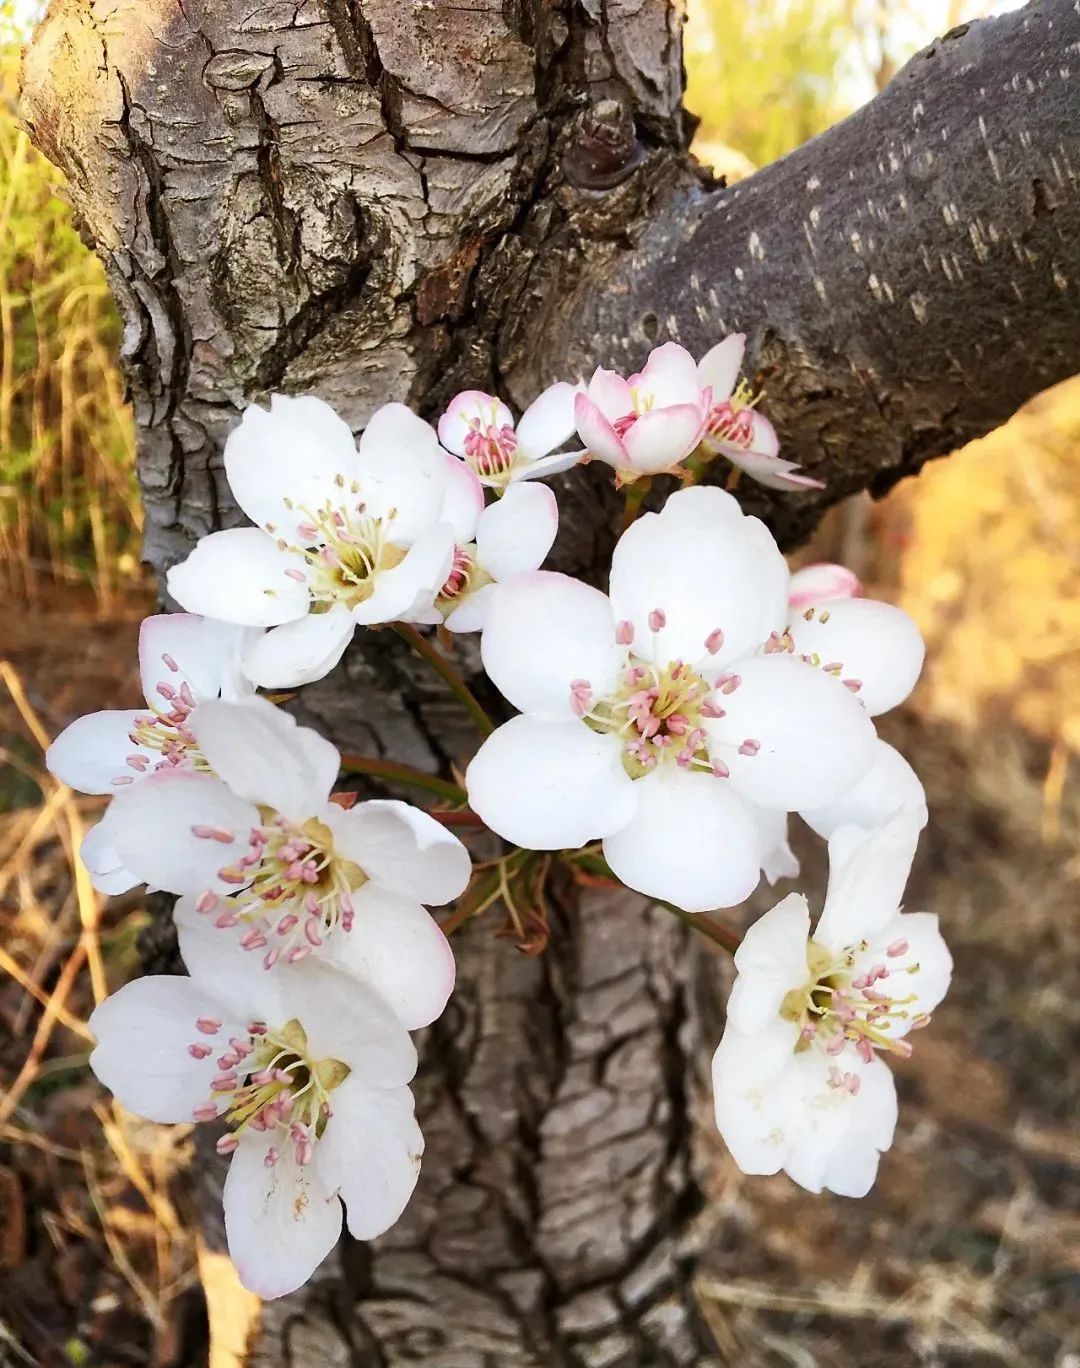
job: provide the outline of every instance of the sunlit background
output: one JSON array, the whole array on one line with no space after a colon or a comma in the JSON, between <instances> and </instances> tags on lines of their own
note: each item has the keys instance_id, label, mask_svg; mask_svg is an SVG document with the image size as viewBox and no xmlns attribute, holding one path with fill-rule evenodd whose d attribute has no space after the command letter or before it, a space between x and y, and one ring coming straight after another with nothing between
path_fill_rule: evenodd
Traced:
<instances>
[{"instance_id":1,"label":"sunlit background","mask_svg":"<svg viewBox=\"0 0 1080 1368\"><path fill-rule=\"evenodd\" d=\"M928 669L911 705L888 725L926 779L934 818L915 892L943 914L961 972L950 1006L920 1042L921 1068L902 1071L903 1131L873 1198L860 1205L808 1200L784 1181L742 1181L718 1147L714 1199L724 1237L702 1285L702 1309L729 1363L867 1368L868 1364L1080 1364L1067 1307L1080 1264L1080 1222L1061 1197L1080 1160L1062 1084L1075 1045L1080 828L1074 779L1080 740L1080 380L1037 398L1006 427L901 485L879 504L858 498L830 516L817 549L852 561L875 591L908 607L928 637ZM134 646L137 621L154 599L140 556L132 425L115 359L120 332L101 269L72 226L55 171L31 148L17 121L17 52L37 3L0 5L0 610L0 916L0 1247L0 1363L10 1334L31 1353L58 1348L60 1362L180 1364L206 1295L236 1309L235 1290L213 1256L194 1250L178 1172L188 1160L187 1134L138 1124L107 1100L88 1076L86 1017L100 993L136 970L135 938L148 919L138 897L102 902L75 872L73 850L101 804L58 787L41 770L41 746L76 713L135 702ZM870 99L918 47L952 26L1018 5L936 0L690 0L687 35L688 105L701 119L694 151L730 179L750 174Z\"/></svg>"}]
</instances>

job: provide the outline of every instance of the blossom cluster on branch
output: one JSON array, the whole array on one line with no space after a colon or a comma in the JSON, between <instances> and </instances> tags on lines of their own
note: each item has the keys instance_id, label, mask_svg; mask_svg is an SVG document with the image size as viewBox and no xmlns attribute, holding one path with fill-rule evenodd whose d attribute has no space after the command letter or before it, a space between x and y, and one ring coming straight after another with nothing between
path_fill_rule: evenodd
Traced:
<instances>
[{"instance_id":1,"label":"blossom cluster on branch","mask_svg":"<svg viewBox=\"0 0 1080 1368\"><path fill-rule=\"evenodd\" d=\"M924 661L918 628L898 607L865 599L850 571L822 564L791 573L767 528L721 488L697 482L715 456L776 489L815 485L779 456L776 435L740 374L743 338L725 339L699 363L674 343L655 349L638 376L598 370L587 385L553 384L517 420L501 399L472 390L456 396L435 430L400 403L378 409L360 438L319 398L273 396L269 409L251 405L225 445L225 471L236 502L254 525L208 534L167 579L184 612L145 619L138 656L146 707L81 717L54 741L46 761L62 782L112 799L81 851L95 886L112 894L143 884L170 893L187 978L145 977L124 986L94 1011L92 1069L128 1108L154 1121L213 1123L218 1153L232 1157L223 1195L230 1251L245 1285L270 1298L303 1284L338 1239L343 1215L353 1236L369 1240L397 1221L416 1184L423 1147L409 1086L418 1061L410 1034L441 1015L456 971L446 931L502 901L522 949L540 952L548 934L543 888L554 865L625 884L723 942L706 912L740 905L759 883L798 875L786 832L792 812L829 843L830 881L823 912L812 931L806 898L791 893L749 929L735 953L736 980L713 1065L717 1126L746 1172L786 1172L809 1190L863 1195L896 1128L896 1094L884 1054L910 1054L909 1032L925 1024L947 989L952 964L932 915L900 911L909 870L927 814L922 786L906 760L877 736L873 719L907 697ZM343 756L258 689L291 690L328 675L358 629L392 628L406 638L467 708L483 738L459 785L383 758L347 757L347 770L424 789L441 801L431 808L337 791ZM593 458L611 465L627 494L627 524L613 554L607 592L541 568L558 533L557 499L538 479ZM486 676L516 713L496 727L446 654L455 633L478 631ZM487 828L510 851L477 865L453 829ZM658 473L682 479L658 512L641 513L642 493ZM457 902L441 926L427 909Z\"/></svg>"}]
</instances>

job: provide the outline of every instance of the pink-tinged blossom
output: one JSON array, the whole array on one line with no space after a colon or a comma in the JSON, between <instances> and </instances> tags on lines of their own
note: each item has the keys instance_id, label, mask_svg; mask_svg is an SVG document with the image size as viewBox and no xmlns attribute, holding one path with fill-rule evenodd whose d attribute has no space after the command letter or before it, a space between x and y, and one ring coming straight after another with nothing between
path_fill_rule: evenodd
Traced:
<instances>
[{"instance_id":1,"label":"pink-tinged blossom","mask_svg":"<svg viewBox=\"0 0 1080 1368\"><path fill-rule=\"evenodd\" d=\"M521 713L484 742L465 778L472 806L494 831L524 848L571 849L600 838L609 864L626 885L694 911L737 904L752 891L765 864L774 878L793 871L782 823L761 817L828 804L859 781L871 763L875 729L855 695L793 654L780 635L787 615L788 569L765 525L744 515L730 494L702 486L673 494L662 513L642 516L621 538L613 557L609 596L564 575L537 572L506 581L495 589L480 646L489 678Z\"/></svg>"},{"instance_id":2,"label":"pink-tinged blossom","mask_svg":"<svg viewBox=\"0 0 1080 1368\"><path fill-rule=\"evenodd\" d=\"M920 828L920 816L903 810L875 832L839 827L830 841L830 879L825 908L812 935L807 900L797 893L787 897L750 927L734 959L738 973L728 1006L727 1026L712 1063L716 1122L737 1164L745 1173L770 1174L783 1170L803 1188L855 1197L865 1195L875 1180L880 1155L891 1146L897 1115L895 1085L883 1055L910 1056L909 1032L926 1025L948 988L953 963L932 914L901 912L900 907Z\"/></svg>"},{"instance_id":3,"label":"pink-tinged blossom","mask_svg":"<svg viewBox=\"0 0 1080 1368\"><path fill-rule=\"evenodd\" d=\"M774 427L756 408L757 399L745 381L739 379L745 348L745 335L732 333L703 357L697 368L697 380L702 391L710 394L703 442L707 450L721 454L761 485L780 490L824 489L824 483L798 473L798 465L779 456L779 443Z\"/></svg>"},{"instance_id":4,"label":"pink-tinged blossom","mask_svg":"<svg viewBox=\"0 0 1080 1368\"><path fill-rule=\"evenodd\" d=\"M547 486L533 482L512 484L497 501L484 508L482 494L478 504L473 499L463 500L455 525L455 547L451 570L431 609L420 621L443 624L450 632L461 633L479 631L484 625L490 596L496 584L515 575L539 569L551 548L558 530L558 508L554 494ZM471 480L476 480L462 463L448 456Z\"/></svg>"},{"instance_id":5,"label":"pink-tinged blossom","mask_svg":"<svg viewBox=\"0 0 1080 1368\"><path fill-rule=\"evenodd\" d=\"M325 963L306 961L267 976L236 944L222 944L206 926L180 926L180 951L192 977L152 976L130 982L95 1008L88 1025L98 1041L89 1063L98 1077L131 1112L159 1123L219 1122L227 1127L217 1144L218 1153L230 1158L223 1196L228 1249L243 1285L264 1298L282 1297L302 1285L330 1252L340 1236L344 1201L347 1227L355 1239L372 1240L396 1222L415 1188L424 1146L408 1085L416 1070L416 1052L403 1025L376 992Z\"/></svg>"},{"instance_id":6,"label":"pink-tinged blossom","mask_svg":"<svg viewBox=\"0 0 1080 1368\"><path fill-rule=\"evenodd\" d=\"M179 614L150 616L141 623L139 638L139 669L146 705L143 709L99 711L77 719L62 731L46 752L46 766L57 779L80 792L113 796L151 776L169 770L205 771L208 767L192 731L192 721L201 703L218 698L237 699L252 695L254 687L239 670L242 651L261 633L192 615ZM93 883L101 892L121 893L140 882L123 866L100 824L90 830L81 851Z\"/></svg>"},{"instance_id":7,"label":"pink-tinged blossom","mask_svg":"<svg viewBox=\"0 0 1080 1368\"><path fill-rule=\"evenodd\" d=\"M800 611L811 606L862 595L863 587L858 577L850 570L842 565L830 563L812 563L792 573L789 588L789 607L794 611Z\"/></svg>"},{"instance_id":8,"label":"pink-tinged blossom","mask_svg":"<svg viewBox=\"0 0 1080 1368\"><path fill-rule=\"evenodd\" d=\"M226 621L271 629L245 649L242 668L259 686L289 689L324 677L339 662L357 626L415 620L430 607L450 570L455 540L443 508L453 495L444 454L432 429L402 404L386 404L373 414L358 444L346 423L324 402L311 396L293 398L274 395L269 411L252 404L225 443L224 469L235 500L256 526L212 533L200 540L188 558L168 571L168 590L184 608Z\"/></svg>"},{"instance_id":9,"label":"pink-tinged blossom","mask_svg":"<svg viewBox=\"0 0 1080 1368\"><path fill-rule=\"evenodd\" d=\"M269 974L310 957L326 957L372 986L391 1003L409 1030L428 1024L440 1014L454 985L454 961L448 942L424 906L447 902L464 891L472 869L469 854L453 834L423 811L399 801L364 801L346 810L329 800L341 760L335 747L262 698L241 703L211 702L200 707L194 733L211 772L173 771L158 773L115 799L103 824L118 858L139 881L182 896L175 911L178 925L210 925L225 949L237 945Z\"/></svg>"},{"instance_id":10,"label":"pink-tinged blossom","mask_svg":"<svg viewBox=\"0 0 1080 1368\"><path fill-rule=\"evenodd\" d=\"M585 392L576 396L574 413L578 434L593 457L614 467L623 483L645 476L675 471L697 447L705 432L712 392L699 382L697 364L684 348L669 342L653 350L641 372L626 378L603 368L597 368Z\"/></svg>"},{"instance_id":11,"label":"pink-tinged blossom","mask_svg":"<svg viewBox=\"0 0 1080 1368\"><path fill-rule=\"evenodd\" d=\"M438 437L444 447L473 471L482 484L500 491L519 481L538 479L564 471L581 461L582 450L560 451L574 434L574 385L559 381L541 393L525 411L516 425L510 409L497 398L477 390L463 391L453 399L438 423Z\"/></svg>"}]
</instances>

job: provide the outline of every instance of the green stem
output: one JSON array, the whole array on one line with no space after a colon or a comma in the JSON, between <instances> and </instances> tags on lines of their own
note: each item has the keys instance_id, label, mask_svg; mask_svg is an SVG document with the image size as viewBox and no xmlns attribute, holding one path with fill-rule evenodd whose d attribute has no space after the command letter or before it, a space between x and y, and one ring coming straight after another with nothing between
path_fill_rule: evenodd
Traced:
<instances>
[{"instance_id":1,"label":"green stem","mask_svg":"<svg viewBox=\"0 0 1080 1368\"><path fill-rule=\"evenodd\" d=\"M482 736L486 738L494 731L494 725L481 705L450 661L426 638L413 625L399 622L393 624L394 631L412 646L419 655L428 662L471 716Z\"/></svg>"},{"instance_id":2,"label":"green stem","mask_svg":"<svg viewBox=\"0 0 1080 1368\"><path fill-rule=\"evenodd\" d=\"M458 785L407 765L351 754L342 754L341 759L342 768L347 772L361 774L391 782L405 784L425 791L437 797L459 805L467 802L467 793Z\"/></svg>"},{"instance_id":3,"label":"green stem","mask_svg":"<svg viewBox=\"0 0 1080 1368\"><path fill-rule=\"evenodd\" d=\"M624 511L620 531L624 531L629 528L639 515L646 496L651 486L651 477L640 478L625 486L625 500Z\"/></svg>"}]
</instances>

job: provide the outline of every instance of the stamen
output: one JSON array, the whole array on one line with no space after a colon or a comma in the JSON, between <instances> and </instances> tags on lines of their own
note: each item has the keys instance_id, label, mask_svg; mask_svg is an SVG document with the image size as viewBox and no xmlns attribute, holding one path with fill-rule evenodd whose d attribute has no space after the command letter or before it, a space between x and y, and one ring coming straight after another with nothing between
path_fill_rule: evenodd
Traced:
<instances>
[{"instance_id":1,"label":"stamen","mask_svg":"<svg viewBox=\"0 0 1080 1368\"><path fill-rule=\"evenodd\" d=\"M724 634L721 628L715 628L708 636L705 641L705 647L709 654L715 655L722 647L724 643Z\"/></svg>"}]
</instances>

